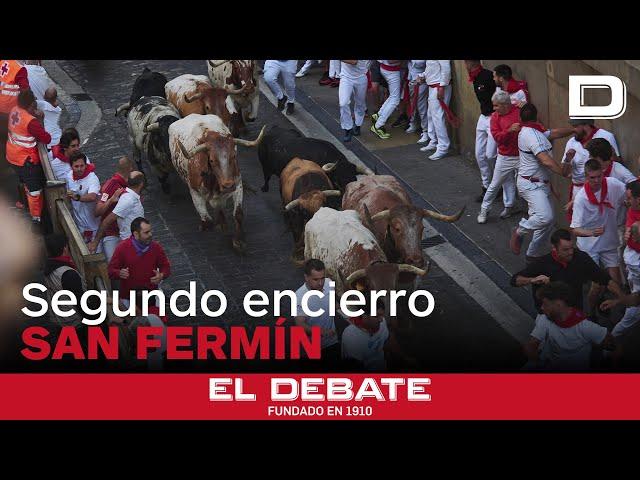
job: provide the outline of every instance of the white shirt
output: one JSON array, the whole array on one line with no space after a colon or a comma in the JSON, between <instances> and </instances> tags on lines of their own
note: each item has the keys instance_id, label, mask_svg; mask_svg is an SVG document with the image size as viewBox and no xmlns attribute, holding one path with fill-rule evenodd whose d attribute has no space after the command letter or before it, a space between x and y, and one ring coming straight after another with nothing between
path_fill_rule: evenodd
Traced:
<instances>
[{"instance_id":1,"label":"white shirt","mask_svg":"<svg viewBox=\"0 0 640 480\"><path fill-rule=\"evenodd\" d=\"M370 61L368 60L358 60L356 65L352 65L341 61L340 78L347 78L350 80L359 80L364 77L365 77L369 67Z\"/></svg>"},{"instance_id":2,"label":"white shirt","mask_svg":"<svg viewBox=\"0 0 640 480\"><path fill-rule=\"evenodd\" d=\"M604 340L607 334L607 328L585 319L573 327L565 328L560 327L550 320L545 315L541 314L536 318L536 324L530 335L543 343L540 359L543 365L548 369L561 371L572 370L589 370L590 356L593 344L600 345Z\"/></svg>"},{"instance_id":3,"label":"white shirt","mask_svg":"<svg viewBox=\"0 0 640 480\"><path fill-rule=\"evenodd\" d=\"M39 110L43 111L44 115L44 128L51 136L51 142L47 145L49 149L54 145L58 145L62 132L59 124L59 120L62 112L61 106L53 107L49 102L42 100L37 100L37 105Z\"/></svg>"},{"instance_id":4,"label":"white shirt","mask_svg":"<svg viewBox=\"0 0 640 480\"><path fill-rule=\"evenodd\" d=\"M120 197L116 205L113 210L113 212L117 217L117 221L120 233L120 239L125 240L132 235L131 228L131 224L136 217L144 217L144 209L141 202L140 197L136 192L127 187Z\"/></svg>"},{"instance_id":5,"label":"white shirt","mask_svg":"<svg viewBox=\"0 0 640 480\"><path fill-rule=\"evenodd\" d=\"M426 85L437 85L444 86L449 85L451 78L451 71L450 60L426 60L424 73L419 76L424 76Z\"/></svg>"},{"instance_id":6,"label":"white shirt","mask_svg":"<svg viewBox=\"0 0 640 480\"><path fill-rule=\"evenodd\" d=\"M522 103L527 103L527 99L526 94L522 89L508 95L510 95L512 105L516 105L517 106L521 104ZM503 91L501 87L497 86L499 87L496 87L496 92Z\"/></svg>"},{"instance_id":7,"label":"white shirt","mask_svg":"<svg viewBox=\"0 0 640 480\"><path fill-rule=\"evenodd\" d=\"M36 65L24 65L27 71L30 88L33 92L37 100L43 100L46 89L53 85L53 83L46 72L44 67Z\"/></svg>"},{"instance_id":8,"label":"white shirt","mask_svg":"<svg viewBox=\"0 0 640 480\"><path fill-rule=\"evenodd\" d=\"M638 177L637 177L623 165L619 162L614 161L612 165L613 165L612 170L609 177L615 178L620 181L625 185L631 182L638 180Z\"/></svg>"},{"instance_id":9,"label":"white shirt","mask_svg":"<svg viewBox=\"0 0 640 480\"><path fill-rule=\"evenodd\" d=\"M344 331L342 335L342 359L354 359L361 363L367 371L382 371L386 370L386 365L384 355L384 346L389 336L389 332L384 318L377 332L371 334L365 330L354 325L349 325Z\"/></svg>"},{"instance_id":10,"label":"white shirt","mask_svg":"<svg viewBox=\"0 0 640 480\"><path fill-rule=\"evenodd\" d=\"M85 231L97 232L100 224L100 218L95 216L95 212L96 202L84 202L72 200L73 213L74 219L81 233ZM66 178L68 189L81 195L94 193L99 195L100 189L100 183L98 178L93 172L88 174L85 178L74 180L71 171Z\"/></svg>"},{"instance_id":11,"label":"white shirt","mask_svg":"<svg viewBox=\"0 0 640 480\"><path fill-rule=\"evenodd\" d=\"M307 324L311 326L318 326L324 329L330 329L334 331L334 335L330 336L322 336L321 348L324 349L338 343L337 335L334 321L334 317L330 316L329 311L330 304L329 295L331 291L329 287L329 279L325 278L322 293L323 291L324 297L320 298L316 296L310 296L307 303L309 311L315 311L324 310L324 314L314 317L306 316L302 308L302 298L309 290L305 282L296 292L297 303L296 306L298 316L305 317Z\"/></svg>"},{"instance_id":12,"label":"white shirt","mask_svg":"<svg viewBox=\"0 0 640 480\"><path fill-rule=\"evenodd\" d=\"M552 146L548 139L546 134L530 127L523 127L518 135L519 161L519 175L529 177L533 176L541 180L549 180L549 174L548 168L542 165L536 156L542 152L551 152Z\"/></svg>"},{"instance_id":13,"label":"white shirt","mask_svg":"<svg viewBox=\"0 0 640 480\"><path fill-rule=\"evenodd\" d=\"M583 147L581 142L575 139L575 137L571 137L568 141L566 145L563 159L563 163L566 163L566 155L569 150L575 150L576 154L571 162L572 168L572 179L573 183L580 184L585 182L584 164L590 159L589 152ZM591 138L602 138L607 140L612 146L617 156L620 155L617 143L613 134L601 128Z\"/></svg>"},{"instance_id":14,"label":"white shirt","mask_svg":"<svg viewBox=\"0 0 640 480\"><path fill-rule=\"evenodd\" d=\"M67 187L68 185L68 177L72 171L70 164L57 158L53 158L53 153L48 151L48 154L53 172L55 177L59 180L63 180L67 181ZM91 162L87 156L86 160L86 164L90 164Z\"/></svg>"},{"instance_id":15,"label":"white shirt","mask_svg":"<svg viewBox=\"0 0 640 480\"><path fill-rule=\"evenodd\" d=\"M604 233L598 237L577 237L577 247L586 252L599 252L608 251L619 247L619 239L617 230L618 222L618 211L623 204L625 193L625 185L615 178L607 177L608 190L606 199L614 208L604 206L602 215L598 205L594 205L589 202L584 188L579 191L574 200L571 228L593 229L604 226ZM594 193L596 200L600 201L602 190Z\"/></svg>"}]
</instances>

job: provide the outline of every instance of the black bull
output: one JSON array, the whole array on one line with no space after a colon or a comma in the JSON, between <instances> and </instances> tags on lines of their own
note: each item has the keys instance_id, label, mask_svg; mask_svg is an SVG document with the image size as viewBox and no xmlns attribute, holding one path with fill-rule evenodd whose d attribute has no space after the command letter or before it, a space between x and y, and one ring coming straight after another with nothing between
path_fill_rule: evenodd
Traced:
<instances>
[{"instance_id":1,"label":"black bull","mask_svg":"<svg viewBox=\"0 0 640 480\"><path fill-rule=\"evenodd\" d=\"M328 175L332 182L340 191L344 191L347 184L356 180L356 166L349 162L343 154L330 142L318 139L305 137L296 130L274 126L265 135L258 148L258 156L262 167L265 182L261 190L266 193L269 189L269 180L272 175L279 176L288 163L295 157L312 161L321 166L330 163L336 163L336 167Z\"/></svg>"},{"instance_id":2,"label":"black bull","mask_svg":"<svg viewBox=\"0 0 640 480\"><path fill-rule=\"evenodd\" d=\"M162 74L158 72L152 72L149 68L145 67L141 75L135 81L132 91L129 104L132 105L144 96L158 96L166 98L165 91L165 86L167 82L167 78Z\"/></svg>"}]
</instances>

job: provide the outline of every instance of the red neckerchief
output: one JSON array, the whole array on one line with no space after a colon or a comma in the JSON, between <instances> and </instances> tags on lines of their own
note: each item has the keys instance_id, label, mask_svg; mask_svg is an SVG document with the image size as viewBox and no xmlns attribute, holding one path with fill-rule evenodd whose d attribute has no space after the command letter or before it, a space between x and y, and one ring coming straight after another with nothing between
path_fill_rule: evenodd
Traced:
<instances>
[{"instance_id":1,"label":"red neckerchief","mask_svg":"<svg viewBox=\"0 0 640 480\"><path fill-rule=\"evenodd\" d=\"M522 122L520 127L527 127L532 128L541 132L542 133L546 132L546 129L541 123L537 122Z\"/></svg>"},{"instance_id":2,"label":"red neckerchief","mask_svg":"<svg viewBox=\"0 0 640 480\"><path fill-rule=\"evenodd\" d=\"M599 129L598 127L593 127L593 128L590 134L585 138L580 141L583 147L592 139L595 134Z\"/></svg>"},{"instance_id":3,"label":"red neckerchief","mask_svg":"<svg viewBox=\"0 0 640 480\"><path fill-rule=\"evenodd\" d=\"M469 76L468 81L471 83L473 83L477 77L481 72L484 68L480 65L468 72Z\"/></svg>"},{"instance_id":4,"label":"red neckerchief","mask_svg":"<svg viewBox=\"0 0 640 480\"><path fill-rule=\"evenodd\" d=\"M582 321L586 319L586 314L576 308L571 307L569 311L567 318L563 321L554 321L555 324L562 328L569 328L574 326L578 324Z\"/></svg>"},{"instance_id":5,"label":"red neckerchief","mask_svg":"<svg viewBox=\"0 0 640 480\"><path fill-rule=\"evenodd\" d=\"M355 317L351 319L352 323L357 327L361 328L365 330L369 333L371 334L375 334L380 328L381 323L380 323L373 329L365 327L363 323L363 319L361 315L360 317Z\"/></svg>"},{"instance_id":6,"label":"red neckerchief","mask_svg":"<svg viewBox=\"0 0 640 480\"><path fill-rule=\"evenodd\" d=\"M589 203L594 205L598 205L600 214L603 214L604 210L604 206L613 209L613 205L609 202L606 199L608 188L607 182L604 176L602 180L601 193L601 199L599 202L596 198L595 195L592 191L589 183L585 181L584 188L585 192L587 196Z\"/></svg>"},{"instance_id":7,"label":"red neckerchief","mask_svg":"<svg viewBox=\"0 0 640 480\"><path fill-rule=\"evenodd\" d=\"M627 212L626 227L631 227L635 223L640 220L640 210L634 210L630 208ZM627 242L627 246L632 249L640 252L640 243L634 242L632 234Z\"/></svg>"},{"instance_id":8,"label":"red neckerchief","mask_svg":"<svg viewBox=\"0 0 640 480\"><path fill-rule=\"evenodd\" d=\"M611 161L609 167L608 165L607 169L603 170L603 176L605 177L609 177L611 174L613 167L613 161Z\"/></svg>"},{"instance_id":9,"label":"red neckerchief","mask_svg":"<svg viewBox=\"0 0 640 480\"><path fill-rule=\"evenodd\" d=\"M560 259L557 255L557 252L552 250L551 254L554 261L558 263L563 267L561 268L567 268L568 266L568 262L565 262Z\"/></svg>"},{"instance_id":10,"label":"red neckerchief","mask_svg":"<svg viewBox=\"0 0 640 480\"><path fill-rule=\"evenodd\" d=\"M95 171L95 165L91 164L87 164L84 173L79 177L76 176L75 171L73 173L73 180L77 181L78 180L86 178L89 174Z\"/></svg>"},{"instance_id":11,"label":"red neckerchief","mask_svg":"<svg viewBox=\"0 0 640 480\"><path fill-rule=\"evenodd\" d=\"M64 263L70 267L74 269L78 269L77 268L73 260L70 256L60 255L61 256L54 257L50 257L50 260L57 261Z\"/></svg>"},{"instance_id":12,"label":"red neckerchief","mask_svg":"<svg viewBox=\"0 0 640 480\"><path fill-rule=\"evenodd\" d=\"M505 89L507 92L511 94L516 92L520 90L527 91L527 82L523 81L517 81L513 78L508 81L506 86Z\"/></svg>"},{"instance_id":13,"label":"red neckerchief","mask_svg":"<svg viewBox=\"0 0 640 480\"><path fill-rule=\"evenodd\" d=\"M68 157L66 157L62 151L62 148L59 144L52 147L52 151L53 157L58 159L68 164L69 164L69 160Z\"/></svg>"}]
</instances>

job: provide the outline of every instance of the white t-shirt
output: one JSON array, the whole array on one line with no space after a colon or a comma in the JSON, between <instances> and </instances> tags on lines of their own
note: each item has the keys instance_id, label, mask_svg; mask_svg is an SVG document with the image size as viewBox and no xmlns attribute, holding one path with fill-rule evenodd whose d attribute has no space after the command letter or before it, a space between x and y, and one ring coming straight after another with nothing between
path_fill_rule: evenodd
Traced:
<instances>
[{"instance_id":1,"label":"white t-shirt","mask_svg":"<svg viewBox=\"0 0 640 480\"><path fill-rule=\"evenodd\" d=\"M33 92L37 100L43 100L46 89L53 85L53 83L43 67L38 65L25 65L28 75L28 79L30 88Z\"/></svg>"},{"instance_id":2,"label":"white t-shirt","mask_svg":"<svg viewBox=\"0 0 640 480\"><path fill-rule=\"evenodd\" d=\"M368 371L382 371L386 370L386 365L384 355L384 345L389 337L389 333L385 319L380 323L380 327L376 333L371 334L365 330L354 325L349 325L344 331L342 335L342 359L354 359L361 363Z\"/></svg>"},{"instance_id":3,"label":"white t-shirt","mask_svg":"<svg viewBox=\"0 0 640 480\"><path fill-rule=\"evenodd\" d=\"M426 60L424 74L426 85L435 85L446 86L450 84L451 78L451 71L450 60Z\"/></svg>"},{"instance_id":4,"label":"white t-shirt","mask_svg":"<svg viewBox=\"0 0 640 480\"><path fill-rule=\"evenodd\" d=\"M96 202L83 202L72 200L73 213L74 219L81 233L88 231L96 232L100 224L100 217L95 217ZM82 195L92 193L99 194L100 190L100 183L98 178L93 172L88 174L85 178L74 180L71 171L66 178L68 189Z\"/></svg>"},{"instance_id":5,"label":"white t-shirt","mask_svg":"<svg viewBox=\"0 0 640 480\"><path fill-rule=\"evenodd\" d=\"M521 89L513 93L509 93L512 105L518 105L521 103L527 103L527 97L525 92ZM496 87L496 92L498 92L503 91L501 87Z\"/></svg>"},{"instance_id":6,"label":"white t-shirt","mask_svg":"<svg viewBox=\"0 0 640 480\"><path fill-rule=\"evenodd\" d=\"M63 180L67 181L67 187L68 185L68 176L71 174L72 170L71 166L67 163L57 158L53 158L53 153L48 151L48 154L53 172L55 177L59 180ZM87 156L86 160L86 164L90 164L91 162Z\"/></svg>"},{"instance_id":7,"label":"white t-shirt","mask_svg":"<svg viewBox=\"0 0 640 480\"><path fill-rule=\"evenodd\" d=\"M44 112L44 128L51 136L51 142L47 145L49 149L54 145L58 145L62 132L59 123L59 121L62 111L61 107L53 107L49 102L42 100L37 100L38 109Z\"/></svg>"},{"instance_id":8,"label":"white t-shirt","mask_svg":"<svg viewBox=\"0 0 640 480\"><path fill-rule=\"evenodd\" d=\"M535 327L531 333L532 337L542 342L542 351L540 359L545 368L552 370L564 371L569 370L588 370L589 368L592 345L600 345L604 340L607 334L607 328L585 319L573 327L565 328L560 327L546 317L546 315L540 314L536 319Z\"/></svg>"},{"instance_id":9,"label":"white t-shirt","mask_svg":"<svg viewBox=\"0 0 640 480\"><path fill-rule=\"evenodd\" d=\"M116 205L113 210L113 212L117 217L117 221L120 233L120 239L125 240L131 236L131 224L136 217L144 217L144 209L141 202L140 197L136 192L127 187L120 197Z\"/></svg>"},{"instance_id":10,"label":"white t-shirt","mask_svg":"<svg viewBox=\"0 0 640 480\"><path fill-rule=\"evenodd\" d=\"M614 178L620 181L625 185L631 182L638 180L638 177L637 177L623 165L619 162L614 161L612 165L613 165L612 170L610 174L610 177Z\"/></svg>"},{"instance_id":11,"label":"white t-shirt","mask_svg":"<svg viewBox=\"0 0 640 480\"><path fill-rule=\"evenodd\" d=\"M542 165L535 156L542 152L548 152L552 150L552 146L545 134L531 127L523 127L518 135L519 161L519 176L536 177L541 180L549 180L549 174L548 168Z\"/></svg>"},{"instance_id":12,"label":"white t-shirt","mask_svg":"<svg viewBox=\"0 0 640 480\"><path fill-rule=\"evenodd\" d=\"M352 65L341 61L340 78L347 78L350 80L359 80L362 78L366 78L366 74L368 70L370 62L369 60L358 60L356 65Z\"/></svg>"},{"instance_id":13,"label":"white t-shirt","mask_svg":"<svg viewBox=\"0 0 640 480\"><path fill-rule=\"evenodd\" d=\"M310 311L315 311L324 310L324 314L314 317L306 316L302 308L302 298L309 290L305 282L296 292L297 304L297 310L298 316L305 317L307 324L311 326L318 326L324 329L332 329L336 333L332 336L322 336L321 348L324 349L338 343L337 335L334 321L334 317L330 316L329 311L330 304L329 295L331 291L329 284L329 279L325 278L322 293L323 291L324 297L320 298L316 296L309 297L307 305Z\"/></svg>"},{"instance_id":14,"label":"white t-shirt","mask_svg":"<svg viewBox=\"0 0 640 480\"><path fill-rule=\"evenodd\" d=\"M589 153L575 137L571 137L566 144L563 160L565 164L566 155L568 151L574 149L576 153L571 163L572 165L572 179L573 183L584 183L585 181L584 165L589 159ZM593 138L602 138L607 140L612 146L617 156L620 155L617 143L613 134L603 129L599 129L593 136Z\"/></svg>"},{"instance_id":15,"label":"white t-shirt","mask_svg":"<svg viewBox=\"0 0 640 480\"><path fill-rule=\"evenodd\" d=\"M623 204L625 193L625 185L615 178L607 177L606 180L608 185L607 200L614 208L604 206L602 215L598 205L594 205L589 202L584 188L576 195L573 206L573 214L571 228L593 229L604 226L604 233L598 237L577 237L577 245L579 249L588 252L599 252L608 251L619 247L619 239L617 231L618 221L618 212ZM602 190L594 193L596 200L600 201Z\"/></svg>"}]
</instances>

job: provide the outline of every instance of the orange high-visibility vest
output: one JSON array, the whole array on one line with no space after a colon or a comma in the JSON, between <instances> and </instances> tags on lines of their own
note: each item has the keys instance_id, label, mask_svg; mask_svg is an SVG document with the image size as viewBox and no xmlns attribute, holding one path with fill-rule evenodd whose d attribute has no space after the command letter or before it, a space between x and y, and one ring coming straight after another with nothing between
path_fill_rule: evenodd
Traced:
<instances>
[{"instance_id":1,"label":"orange high-visibility vest","mask_svg":"<svg viewBox=\"0 0 640 480\"><path fill-rule=\"evenodd\" d=\"M17 97L20 92L20 86L14 82L17 74L24 66L15 60L0 60L0 113L9 113L13 107L17 106Z\"/></svg>"},{"instance_id":2,"label":"orange high-visibility vest","mask_svg":"<svg viewBox=\"0 0 640 480\"><path fill-rule=\"evenodd\" d=\"M8 137L6 145L6 157L8 162L17 166L23 166L27 158L30 156L33 164L39 164L40 162L37 146L36 138L28 132L28 126L35 117L25 110L17 106L10 111L8 121Z\"/></svg>"}]
</instances>

